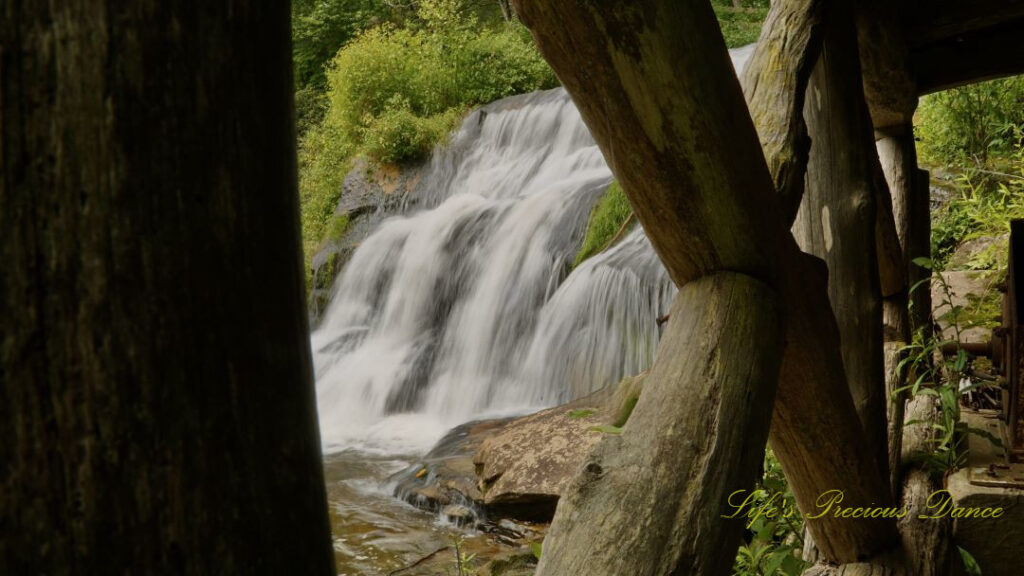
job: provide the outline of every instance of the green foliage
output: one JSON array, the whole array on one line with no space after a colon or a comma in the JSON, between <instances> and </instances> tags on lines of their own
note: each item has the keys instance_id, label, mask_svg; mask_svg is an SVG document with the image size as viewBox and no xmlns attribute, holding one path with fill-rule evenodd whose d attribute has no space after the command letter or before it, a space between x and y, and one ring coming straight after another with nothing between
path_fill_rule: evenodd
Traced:
<instances>
[{"instance_id":1,"label":"green foliage","mask_svg":"<svg viewBox=\"0 0 1024 576\"><path fill-rule=\"evenodd\" d=\"M453 566L456 572L447 572L451 574L455 576L475 576L476 572L472 570L472 566L477 556L477 553L467 554L464 550L464 538L460 535L452 533L449 537L450 546L453 548L454 554Z\"/></svg>"},{"instance_id":2,"label":"green foliage","mask_svg":"<svg viewBox=\"0 0 1024 576\"><path fill-rule=\"evenodd\" d=\"M467 0L420 0L413 11L407 3L401 19L388 12L380 25L370 26L379 16L366 16L363 28L335 55L326 72L327 93L321 96L313 89L300 90L297 99L308 129L302 137L299 150L299 180L304 250L309 257L323 238L341 192L341 184L354 156L365 155L379 162L398 163L423 158L444 139L468 108L507 96L555 86L558 82L521 25L504 23L481 29L476 14L498 9L488 4L486 10ZM408 23L404 28L394 24L395 19ZM333 7L344 0L327 0ZM358 5L377 6L368 0ZM364 14L377 14L369 8Z\"/></svg>"},{"instance_id":3,"label":"green foliage","mask_svg":"<svg viewBox=\"0 0 1024 576\"><path fill-rule=\"evenodd\" d=\"M974 84L937 93L922 98L917 114L915 131L922 160L929 164L984 165L991 155L1013 155L1021 146L1021 130L1024 126L1024 75Z\"/></svg>"},{"instance_id":4,"label":"green foliage","mask_svg":"<svg viewBox=\"0 0 1024 576\"><path fill-rule=\"evenodd\" d=\"M410 108L407 101L395 97L378 116L369 119L366 128L364 147L365 153L380 162L393 163L424 158L430 153L436 143L440 142L455 126L461 115L459 110L454 109L433 116L423 117L416 115Z\"/></svg>"},{"instance_id":5,"label":"green foliage","mask_svg":"<svg viewBox=\"0 0 1024 576\"><path fill-rule=\"evenodd\" d=\"M567 413L567 416L572 419L577 419L586 418L594 414L597 411L587 408L589 409L578 409L572 410Z\"/></svg>"},{"instance_id":6,"label":"green foliage","mask_svg":"<svg viewBox=\"0 0 1024 576\"><path fill-rule=\"evenodd\" d=\"M934 306L935 320L950 327L953 332L953 339L944 340L933 331L922 328L915 333L912 342L902 350L903 358L896 368L912 383L893 391L894 396L906 392L913 396L932 396L936 398L940 412L937 422L907 421L904 426L929 425L934 431L931 451L913 456L937 473L942 474L956 470L964 465L966 458L965 439L958 426L960 422L960 394L989 384L982 380L961 389L961 378L971 375L970 358L960 346L962 332L974 326L966 317L964 307L954 304L952 291L941 269L937 268L931 259L917 258L914 263L932 271L932 278L923 280L911 287L911 292L918 290L929 290L932 281L938 286L941 299ZM995 445L1001 447L1001 441L982 430L970 428L967 432L986 437ZM957 344L956 355L948 357L941 353L941 348L948 344Z\"/></svg>"},{"instance_id":7,"label":"green foliage","mask_svg":"<svg viewBox=\"0 0 1024 576\"><path fill-rule=\"evenodd\" d=\"M383 22L394 19L400 15L393 5L385 0L296 0L292 5L292 43L295 80L298 87L314 87L322 90L326 86L325 66L341 47L363 30Z\"/></svg>"},{"instance_id":8,"label":"green foliage","mask_svg":"<svg viewBox=\"0 0 1024 576\"><path fill-rule=\"evenodd\" d=\"M769 8L769 0L739 0L735 2L728 0L713 0L712 4L728 48L733 48L756 42L758 39L762 24Z\"/></svg>"},{"instance_id":9,"label":"green foliage","mask_svg":"<svg viewBox=\"0 0 1024 576\"><path fill-rule=\"evenodd\" d=\"M768 518L762 514L753 521L747 531L747 542L739 548L733 568L734 576L797 576L810 565L799 556L803 546L803 518L796 512L788 515L784 513ZM765 454L763 476L755 492L754 509L770 504L784 511L797 511L795 497L790 489L777 459L769 447Z\"/></svg>"},{"instance_id":10,"label":"green foliage","mask_svg":"<svg viewBox=\"0 0 1024 576\"><path fill-rule=\"evenodd\" d=\"M542 555L542 547L543 541L531 541L529 544L532 553L537 560L540 560Z\"/></svg>"},{"instance_id":11,"label":"green foliage","mask_svg":"<svg viewBox=\"0 0 1024 576\"><path fill-rule=\"evenodd\" d=\"M349 224L349 218L347 214L336 215L331 218L327 228L326 236L329 240L334 241L340 240L348 230Z\"/></svg>"},{"instance_id":12,"label":"green foliage","mask_svg":"<svg viewBox=\"0 0 1024 576\"><path fill-rule=\"evenodd\" d=\"M627 199L620 185L616 181L611 184L608 189L592 210L589 219L584 241L573 263L574 268L588 258L608 248L616 238L618 232L632 216L632 211Z\"/></svg>"},{"instance_id":13,"label":"green foliage","mask_svg":"<svg viewBox=\"0 0 1024 576\"><path fill-rule=\"evenodd\" d=\"M955 181L956 196L932 216L932 259L938 267L944 266L950 254L964 241L982 237L997 237L1008 233L1010 220L1024 217L1024 146L1020 146L1010 155L1000 158L1001 172L968 166ZM1005 251L997 247L981 257L988 258L988 262L977 260L969 266L978 269L1004 266ZM1016 128L1014 134L1019 141L1024 128Z\"/></svg>"},{"instance_id":14,"label":"green foliage","mask_svg":"<svg viewBox=\"0 0 1024 576\"><path fill-rule=\"evenodd\" d=\"M343 145L335 129L330 126L320 125L309 132L303 140L298 152L299 178L299 189L301 212L301 227L304 252L308 259L312 255L323 236L327 225L337 205L341 192L341 186L345 175L351 166L351 154L348 148Z\"/></svg>"},{"instance_id":15,"label":"green foliage","mask_svg":"<svg viewBox=\"0 0 1024 576\"><path fill-rule=\"evenodd\" d=\"M430 15L427 21L437 27L415 30L384 26L368 30L339 52L329 73L329 107L325 120L354 152L367 153L382 161L401 161L421 158L450 130L457 116L470 107L511 95L554 86L557 81L521 28L511 25L495 30L475 30L473 21L458 20L446 12Z\"/></svg>"}]
</instances>

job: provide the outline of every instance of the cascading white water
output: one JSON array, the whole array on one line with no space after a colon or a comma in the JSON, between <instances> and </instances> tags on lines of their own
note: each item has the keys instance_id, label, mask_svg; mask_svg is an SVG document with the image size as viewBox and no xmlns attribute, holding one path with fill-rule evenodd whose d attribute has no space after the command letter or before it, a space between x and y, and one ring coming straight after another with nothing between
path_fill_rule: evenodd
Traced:
<instances>
[{"instance_id":1,"label":"cascading white water","mask_svg":"<svg viewBox=\"0 0 1024 576\"><path fill-rule=\"evenodd\" d=\"M676 292L639 226L612 248L587 260L569 274L591 208L610 183L612 175L567 94L558 89L502 100L470 115L447 147L435 153L419 187L422 193L397 215L387 219L359 246L336 282L324 320L312 337L322 440L327 452L349 447L390 452L426 449L452 426L486 414L521 412L571 399L645 369L651 363L658 338L656 318L665 312ZM734 64L741 66L750 49L733 50Z\"/></svg>"}]
</instances>

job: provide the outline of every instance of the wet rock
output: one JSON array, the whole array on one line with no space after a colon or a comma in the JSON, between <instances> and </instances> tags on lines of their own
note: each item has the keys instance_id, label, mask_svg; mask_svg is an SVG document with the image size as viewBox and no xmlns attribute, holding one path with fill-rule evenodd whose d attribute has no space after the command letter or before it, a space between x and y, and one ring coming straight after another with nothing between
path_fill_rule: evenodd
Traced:
<instances>
[{"instance_id":1,"label":"wet rock","mask_svg":"<svg viewBox=\"0 0 1024 576\"><path fill-rule=\"evenodd\" d=\"M396 495L421 508L438 511L452 505L463 505L482 512L482 516L491 520L488 532L502 532L508 542L532 538L533 533L527 524L505 525L504 517L536 522L550 522L561 491L573 477L588 452L607 432L598 429L622 425L628 417L642 386L643 376L624 379L619 385L606 388L579 400L518 418L472 422L453 428L422 461L392 476Z\"/></svg>"},{"instance_id":2,"label":"wet rock","mask_svg":"<svg viewBox=\"0 0 1024 576\"><path fill-rule=\"evenodd\" d=\"M534 574L537 566L538 560L531 552L512 553L504 557L491 560L482 570L481 576L526 576Z\"/></svg>"},{"instance_id":3,"label":"wet rock","mask_svg":"<svg viewBox=\"0 0 1024 576\"><path fill-rule=\"evenodd\" d=\"M310 315L311 325L316 326L326 309L334 281L358 246L377 226L386 214L394 211L410 197L415 196L423 170L423 165L408 165L398 166L373 164L362 158L357 158L343 182L341 195L332 219L344 219L347 223L339 237L326 237L319 251L311 257L312 283L310 298Z\"/></svg>"},{"instance_id":4,"label":"wet rock","mask_svg":"<svg viewBox=\"0 0 1024 576\"><path fill-rule=\"evenodd\" d=\"M441 514L448 521L460 526L470 524L476 520L476 512L468 506L456 504L457 505L447 505L442 509Z\"/></svg>"},{"instance_id":5,"label":"wet rock","mask_svg":"<svg viewBox=\"0 0 1024 576\"><path fill-rule=\"evenodd\" d=\"M451 504L463 504L479 507L483 507L483 494L477 489L474 465L472 457L482 441L502 428L511 419L496 419L463 424L449 431L427 455L418 463L393 475L389 480L395 484L394 495L420 508L437 511Z\"/></svg>"},{"instance_id":6,"label":"wet rock","mask_svg":"<svg viewBox=\"0 0 1024 576\"><path fill-rule=\"evenodd\" d=\"M483 441L474 458L479 488L484 496L484 505L489 514L545 521L552 517L561 491L573 477L587 454L604 435L594 427L608 424L609 410L606 404L610 394L604 392L602 397L590 396L580 401L556 407L514 420Z\"/></svg>"}]
</instances>

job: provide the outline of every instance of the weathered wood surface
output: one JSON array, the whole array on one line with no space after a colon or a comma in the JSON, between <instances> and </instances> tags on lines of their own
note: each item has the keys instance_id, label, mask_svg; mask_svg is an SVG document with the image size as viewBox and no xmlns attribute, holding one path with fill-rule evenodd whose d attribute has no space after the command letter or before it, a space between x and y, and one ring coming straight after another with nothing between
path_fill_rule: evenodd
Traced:
<instances>
[{"instance_id":1,"label":"weathered wood surface","mask_svg":"<svg viewBox=\"0 0 1024 576\"><path fill-rule=\"evenodd\" d=\"M881 564L866 562L842 564L837 566L825 564L818 564L803 572L803 576L909 576L906 572L900 569Z\"/></svg>"},{"instance_id":2,"label":"weathered wood surface","mask_svg":"<svg viewBox=\"0 0 1024 576\"><path fill-rule=\"evenodd\" d=\"M62 2L5 2L0 10L0 231L0 262L0 574L330 574L333 560L317 429L300 262L287 3L215 1L188 3L70 0Z\"/></svg>"},{"instance_id":3,"label":"weathered wood surface","mask_svg":"<svg viewBox=\"0 0 1024 576\"><path fill-rule=\"evenodd\" d=\"M835 320L828 303L823 270L801 254L783 222L766 168L749 162L762 154L734 80L720 72L730 66L721 37L706 32L715 29L713 15L704 3L656 1L606 3L599 7L518 0L517 11L576 103L611 165L674 280L681 285L700 274L734 260L740 263L738 270L769 279L780 277L787 282L782 290L785 300L787 345L772 422L772 440L802 507L810 510L823 490L844 489L849 505L875 505L892 497L876 458L867 450L843 371ZM825 517L813 523L830 558L855 560L898 543L895 522L879 519L851 520ZM750 202L732 207L745 212L742 218L723 224L733 237L716 234L709 237L736 247L756 238L773 257L751 268L744 259L749 249L705 252L702 227L725 221L706 218L702 203L745 201L751 195ZM745 183L718 175L694 179L694 174L723 169L755 179ZM589 535L581 530L575 538L581 547ZM752 214L760 211L757 227L748 226ZM736 184L749 186L743 192L731 188Z\"/></svg>"},{"instance_id":4,"label":"weathered wood surface","mask_svg":"<svg viewBox=\"0 0 1024 576\"><path fill-rule=\"evenodd\" d=\"M817 511L817 498L826 491L838 489L844 491L844 506L871 506L892 502L889 484L878 464L876 454L865 441L843 370L838 327L830 308L826 289L827 272L821 260L804 254L801 267L786 276L792 280L784 287L787 341L769 436L771 446L781 462L800 509L806 513ZM832 562L855 561L887 549L898 542L895 522L884 519L840 519L827 515L805 521L824 559Z\"/></svg>"},{"instance_id":5,"label":"weathered wood surface","mask_svg":"<svg viewBox=\"0 0 1024 576\"><path fill-rule=\"evenodd\" d=\"M720 271L683 285L665 330L657 358L646 379L643 392L621 436L608 436L588 457L578 475L564 493L547 537L537 574L623 574L640 575L728 573L745 521L742 514L728 521L721 518L736 511L727 505L731 492L751 489L750 481L759 468L769 424L768 409L778 375L781 332L777 293L762 283L742 274Z\"/></svg>"},{"instance_id":6,"label":"weathered wood surface","mask_svg":"<svg viewBox=\"0 0 1024 576\"><path fill-rule=\"evenodd\" d=\"M952 519L920 519L918 515L931 514L927 507L928 499L935 491L941 488L941 482L929 473L928 465L923 461L923 455L934 452L935 425L940 418L938 401L934 396L919 395L908 401L906 409L906 424L903 435L901 463L903 467L903 481L901 489L901 505L909 511L899 522L902 543L907 564L911 574L925 576L936 576L947 574L953 549L951 545Z\"/></svg>"},{"instance_id":7,"label":"weathered wood surface","mask_svg":"<svg viewBox=\"0 0 1024 576\"><path fill-rule=\"evenodd\" d=\"M825 260L828 267L828 295L839 329L843 364L866 442L880 463L887 463L886 405L882 351L882 310L876 244L876 184L874 138L860 80L856 35L851 5L842 2L833 8L821 55L809 83L804 114L813 142L808 161L806 192L792 232L803 250Z\"/></svg>"},{"instance_id":8,"label":"weathered wood surface","mask_svg":"<svg viewBox=\"0 0 1024 576\"><path fill-rule=\"evenodd\" d=\"M788 261L790 284L784 289L787 305L787 345L770 435L771 444L782 464L802 510L813 510L818 495L841 484L846 491L847 502L873 503L887 499L888 487L880 481L880 474L854 415L854 408L840 356L838 329L827 298L827 271L820 260L798 256ZM788 75L757 70L758 66L786 66L769 58L751 58L744 79L756 78L763 83L797 81L789 93L764 87L757 91L746 89L750 107L763 112L753 115L759 134L784 134L799 139L800 133L779 129L795 121L791 113L797 102L803 102L808 76L795 74L798 68L782 68ZM895 541L895 524L888 522L852 522L825 518L808 521L809 541L820 536L826 557L851 559L883 549ZM792 62L816 62L825 14L821 6L799 2L774 2L770 11L788 15L774 21L799 30L777 30L762 38L756 52L783 49L774 43L790 41L791 37L803 40L804 54L791 54ZM782 199L801 201L807 157L787 157L794 144L783 144L764 150ZM827 467L814 463L829 454L844 453ZM814 433L816 426L830 429L828 436ZM793 9L797 5L812 12L801 16ZM864 483L852 484L843 480L854 477L864 479ZM895 230L878 229L879 234L894 235ZM801 128L803 115L802 108L797 108ZM782 179L780 171L788 171L788 177Z\"/></svg>"},{"instance_id":9,"label":"weathered wood surface","mask_svg":"<svg viewBox=\"0 0 1024 576\"><path fill-rule=\"evenodd\" d=\"M575 5L521 0L515 3L520 17L533 31L540 48L573 99L673 281L679 286L708 272L725 269L743 272L774 284L771 276L777 269L778 208L772 197L773 187L763 157L735 75L726 73L732 66L709 4L692 2L676 3L654 0Z\"/></svg>"},{"instance_id":10,"label":"weathered wood surface","mask_svg":"<svg viewBox=\"0 0 1024 576\"><path fill-rule=\"evenodd\" d=\"M966 2L959 0L913 0L904 3L901 9L906 22L905 26L907 42L911 47L915 48L990 28L1009 21L1024 18L1024 3L1019 0L973 0Z\"/></svg>"},{"instance_id":11,"label":"weathered wood surface","mask_svg":"<svg viewBox=\"0 0 1024 576\"><path fill-rule=\"evenodd\" d=\"M911 50L910 62L920 95L926 94L981 81L1024 73L1024 59L1021 55L1021 35L1024 30L1024 16L1011 20L1005 20L998 25L954 36Z\"/></svg>"},{"instance_id":12,"label":"weathered wood surface","mask_svg":"<svg viewBox=\"0 0 1024 576\"><path fill-rule=\"evenodd\" d=\"M948 517L937 519L920 519L919 515L932 515L935 511L927 507L929 497L942 487L925 470L915 467L906 472L902 489L902 504L907 510L907 514L900 520L899 525L908 571L912 576L941 576L949 573L951 554L955 553L955 549L952 545L952 519Z\"/></svg>"},{"instance_id":13,"label":"weathered wood surface","mask_svg":"<svg viewBox=\"0 0 1024 576\"><path fill-rule=\"evenodd\" d=\"M909 122L917 105L917 88L910 71L909 51L904 36L903 21L899 14L900 3L887 0L861 0L855 3L858 43L862 72L864 92L874 127L880 129Z\"/></svg>"},{"instance_id":14,"label":"weathered wood surface","mask_svg":"<svg viewBox=\"0 0 1024 576\"><path fill-rule=\"evenodd\" d=\"M772 3L758 41L743 73L743 86L750 113L758 132L763 152L772 175L785 223L790 226L796 217L803 195L806 163L811 145L803 115L806 86L820 51L823 21L831 3L820 0L786 0Z\"/></svg>"},{"instance_id":15,"label":"weathered wood surface","mask_svg":"<svg viewBox=\"0 0 1024 576\"><path fill-rule=\"evenodd\" d=\"M919 327L931 316L918 314L912 324L909 311L909 286L927 275L928 271L912 263L906 250L911 247L916 251L930 246L927 234L929 227L927 223L911 222L911 202L918 200L915 191L916 154L911 125L906 121L902 125L891 126L877 134L881 137L875 142L886 186L886 194L880 199L890 202L894 231L896 235L895 246L888 242L884 248L890 255L890 259L902 273L903 279L898 291L886 294L883 303L883 321L885 333L885 364L886 386L889 410L888 433L889 468L894 494L899 495L902 490L903 470L900 462L905 418L906 392L896 392L906 384L907 373L897 369L905 354L900 351L911 342L915 326ZM918 218L929 218L926 205L924 214L917 205L914 209ZM928 294L927 287L918 287L918 291ZM927 303L923 303L916 308L919 313ZM915 296L919 301L922 294L915 292Z\"/></svg>"}]
</instances>

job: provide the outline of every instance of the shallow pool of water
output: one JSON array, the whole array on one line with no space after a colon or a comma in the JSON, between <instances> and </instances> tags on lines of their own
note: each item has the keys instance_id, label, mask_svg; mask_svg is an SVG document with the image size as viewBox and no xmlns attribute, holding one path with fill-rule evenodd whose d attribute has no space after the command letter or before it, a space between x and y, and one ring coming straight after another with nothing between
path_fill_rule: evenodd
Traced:
<instances>
[{"instance_id":1,"label":"shallow pool of water","mask_svg":"<svg viewBox=\"0 0 1024 576\"><path fill-rule=\"evenodd\" d=\"M496 536L473 529L462 528L440 519L437 515L414 507L391 495L393 486L386 481L390 475L416 462L419 455L384 456L351 449L325 456L324 465L336 563L339 576L388 575L397 571L396 576L412 576L444 574L447 567L454 574L454 551L450 547L453 538L460 538L468 554L476 553L482 560L517 549L500 543ZM413 566L425 558L429 561Z\"/></svg>"}]
</instances>

